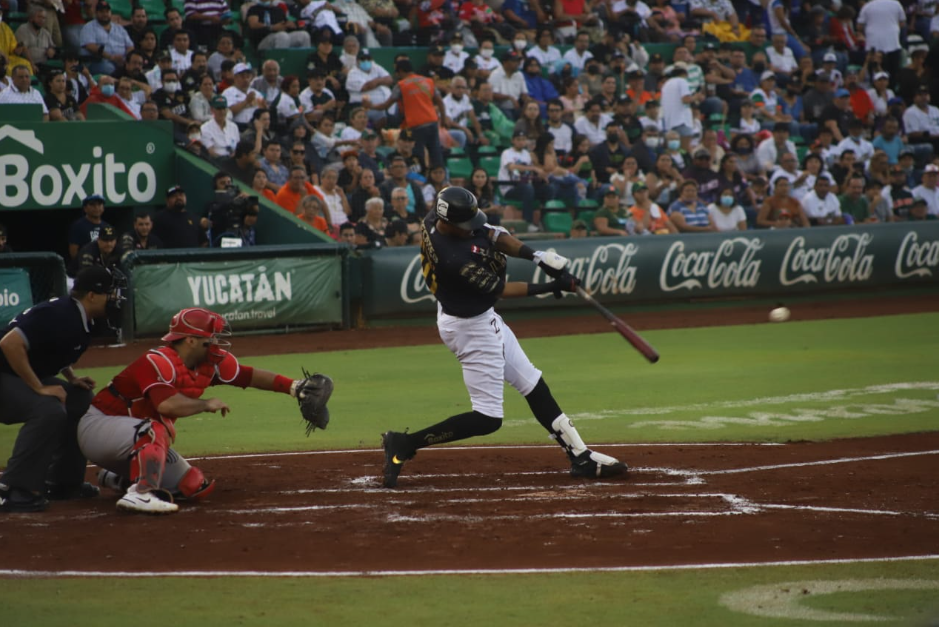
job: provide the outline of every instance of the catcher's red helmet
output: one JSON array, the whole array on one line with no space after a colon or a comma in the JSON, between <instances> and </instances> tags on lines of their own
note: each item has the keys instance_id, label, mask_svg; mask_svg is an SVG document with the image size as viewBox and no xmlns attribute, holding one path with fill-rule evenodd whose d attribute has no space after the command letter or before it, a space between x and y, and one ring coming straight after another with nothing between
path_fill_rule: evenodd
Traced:
<instances>
[{"instance_id":1,"label":"catcher's red helmet","mask_svg":"<svg viewBox=\"0 0 939 627\"><path fill-rule=\"evenodd\" d=\"M209 350L210 360L218 363L225 355L218 350L230 348L230 342L220 339L231 336L230 327L224 317L219 314L203 308L186 308L174 315L171 321L168 333L162 337L162 341L171 342L188 337L212 339L212 345Z\"/></svg>"}]
</instances>

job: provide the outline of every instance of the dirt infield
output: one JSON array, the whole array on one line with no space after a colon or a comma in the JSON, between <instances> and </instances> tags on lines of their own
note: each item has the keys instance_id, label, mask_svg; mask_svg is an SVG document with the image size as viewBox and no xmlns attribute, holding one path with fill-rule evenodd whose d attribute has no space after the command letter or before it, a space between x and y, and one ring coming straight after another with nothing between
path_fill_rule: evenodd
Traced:
<instances>
[{"instance_id":1,"label":"dirt infield","mask_svg":"<svg viewBox=\"0 0 939 627\"><path fill-rule=\"evenodd\" d=\"M182 503L180 513L163 519L116 513L114 492L92 500L56 503L44 514L4 515L0 529L0 576L32 571L139 572L142 563L151 572L355 572L582 568L899 557L939 554L939 477L936 473L939 433L813 443L720 445L611 445L600 449L619 456L633 468L628 478L598 482L569 478L558 447L477 447L427 449L406 465L397 491L380 489L381 451L330 451L209 458L195 462L220 483L206 503ZM413 327L238 338L234 351L241 356L439 342L432 326ZM833 318L939 310L939 293L912 297L805 303L793 307L794 319ZM744 306L625 315L639 329L763 322L767 306ZM606 332L610 328L599 316L512 321L520 338L568 332ZM126 364L150 344L142 343L119 349L95 348L82 359L80 366Z\"/></svg>"},{"instance_id":2,"label":"dirt infield","mask_svg":"<svg viewBox=\"0 0 939 627\"><path fill-rule=\"evenodd\" d=\"M427 449L406 465L397 490L380 489L381 451L327 452L207 459L197 462L221 484L207 502L182 504L180 513L164 519L116 513L113 492L90 501L58 503L42 515L5 515L0 530L0 570L137 572L143 550L147 572L240 571L291 572L556 568L728 563L908 556L939 553L939 477L934 473L939 452L939 433L832 442L777 445L621 445L605 447L634 466L628 479L597 482L570 478L564 470L564 456L557 447L491 447Z\"/></svg>"}]
</instances>

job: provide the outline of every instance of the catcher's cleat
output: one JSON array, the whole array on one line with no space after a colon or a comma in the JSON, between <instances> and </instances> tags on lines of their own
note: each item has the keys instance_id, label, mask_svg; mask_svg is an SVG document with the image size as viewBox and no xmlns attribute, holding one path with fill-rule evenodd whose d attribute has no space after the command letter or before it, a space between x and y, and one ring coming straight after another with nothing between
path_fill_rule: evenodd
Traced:
<instances>
[{"instance_id":1,"label":"catcher's cleat","mask_svg":"<svg viewBox=\"0 0 939 627\"><path fill-rule=\"evenodd\" d=\"M415 453L409 442L405 433L389 431L382 435L382 441L385 457L385 462L383 472L383 488L396 488L398 476L405 461L412 459Z\"/></svg>"},{"instance_id":2,"label":"catcher's cleat","mask_svg":"<svg viewBox=\"0 0 939 627\"><path fill-rule=\"evenodd\" d=\"M577 478L603 478L619 476L627 473L628 468L625 464L609 456L587 449L579 455L571 457L571 465L570 476Z\"/></svg>"},{"instance_id":3,"label":"catcher's cleat","mask_svg":"<svg viewBox=\"0 0 939 627\"><path fill-rule=\"evenodd\" d=\"M80 498L94 498L99 495L100 489L96 486L88 482L73 485L46 483L46 497L51 500L68 500Z\"/></svg>"},{"instance_id":4,"label":"catcher's cleat","mask_svg":"<svg viewBox=\"0 0 939 627\"><path fill-rule=\"evenodd\" d=\"M173 513L179 510L177 504L163 500L152 492L138 492L136 483L129 488L124 496L116 502L119 510L138 513L159 515Z\"/></svg>"}]
</instances>

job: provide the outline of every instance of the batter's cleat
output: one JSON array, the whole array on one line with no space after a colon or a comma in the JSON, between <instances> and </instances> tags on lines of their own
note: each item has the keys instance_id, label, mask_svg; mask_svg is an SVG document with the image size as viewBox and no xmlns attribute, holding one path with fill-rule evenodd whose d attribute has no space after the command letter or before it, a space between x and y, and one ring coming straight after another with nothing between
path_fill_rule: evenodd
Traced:
<instances>
[{"instance_id":1,"label":"batter's cleat","mask_svg":"<svg viewBox=\"0 0 939 627\"><path fill-rule=\"evenodd\" d=\"M415 453L409 442L406 433L388 431L382 435L382 441L385 457L383 473L383 488L396 488L398 476L405 461L412 459Z\"/></svg>"},{"instance_id":2,"label":"batter's cleat","mask_svg":"<svg viewBox=\"0 0 939 627\"><path fill-rule=\"evenodd\" d=\"M100 489L96 486L88 482L82 482L84 483L71 485L67 484L58 484L46 483L46 495L48 499L61 501L81 498L83 499L94 498L99 495Z\"/></svg>"},{"instance_id":3,"label":"batter's cleat","mask_svg":"<svg viewBox=\"0 0 939 627\"><path fill-rule=\"evenodd\" d=\"M155 494L151 492L138 492L136 483L129 488L124 496L117 501L117 509L130 512L158 515L173 513L178 511L178 504L163 500Z\"/></svg>"},{"instance_id":4,"label":"batter's cleat","mask_svg":"<svg viewBox=\"0 0 939 627\"><path fill-rule=\"evenodd\" d=\"M609 456L599 453L588 449L579 455L571 458L572 462L570 473L571 476L577 478L605 478L619 476L626 474L628 469L625 464Z\"/></svg>"},{"instance_id":5,"label":"batter's cleat","mask_svg":"<svg viewBox=\"0 0 939 627\"><path fill-rule=\"evenodd\" d=\"M13 487L8 487L0 492L0 512L5 513L28 513L45 511L48 508L49 502L44 496L35 494L29 491Z\"/></svg>"}]
</instances>

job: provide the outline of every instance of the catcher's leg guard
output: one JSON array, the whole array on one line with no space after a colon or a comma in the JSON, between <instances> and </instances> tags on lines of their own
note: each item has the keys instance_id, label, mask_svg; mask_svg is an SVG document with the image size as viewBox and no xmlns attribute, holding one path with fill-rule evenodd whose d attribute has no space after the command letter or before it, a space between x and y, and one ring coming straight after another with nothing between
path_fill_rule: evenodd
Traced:
<instances>
[{"instance_id":1,"label":"catcher's leg guard","mask_svg":"<svg viewBox=\"0 0 939 627\"><path fill-rule=\"evenodd\" d=\"M134 446L134 457L131 461L130 468L130 479L132 483L139 483L138 490L143 492L160 488L165 467L167 454L169 447L169 437L166 427L160 422L151 421L142 426Z\"/></svg>"},{"instance_id":2,"label":"catcher's leg guard","mask_svg":"<svg viewBox=\"0 0 939 627\"><path fill-rule=\"evenodd\" d=\"M198 500L206 497L214 491L216 484L214 480L208 481L200 469L196 467L190 467L178 484L178 489L179 495L187 500Z\"/></svg>"}]
</instances>

